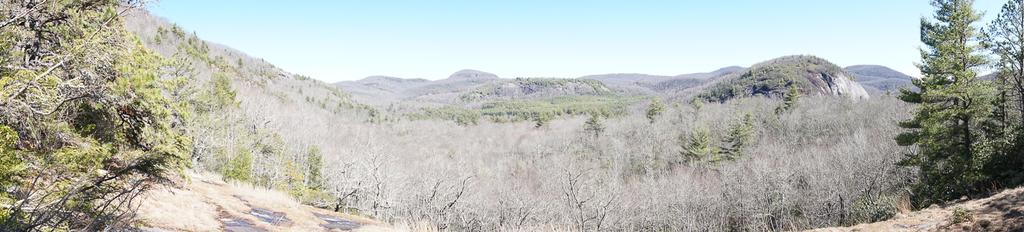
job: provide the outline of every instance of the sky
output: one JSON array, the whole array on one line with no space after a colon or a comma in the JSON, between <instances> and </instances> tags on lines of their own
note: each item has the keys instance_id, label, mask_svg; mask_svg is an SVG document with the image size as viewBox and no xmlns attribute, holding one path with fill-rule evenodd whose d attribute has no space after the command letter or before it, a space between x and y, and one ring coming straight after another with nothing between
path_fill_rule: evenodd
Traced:
<instances>
[{"instance_id":1,"label":"sky","mask_svg":"<svg viewBox=\"0 0 1024 232\"><path fill-rule=\"evenodd\" d=\"M728 66L747 66L776 57L801 54L820 56L842 66L865 64L884 65L911 75L919 74L913 64L919 60L919 25L921 17L933 15L929 0L868 0L846 1L820 0L724 0L720 1L690 0L522 0L508 1L486 0L306 0L284 1L222 0L162 0L147 6L152 12L196 33L203 39L235 48L255 57L262 58L288 71L330 82L360 79L375 75L409 78L442 79L461 69L474 69L494 73L502 77L573 77L609 73L635 73L670 75L711 71ZM987 20L995 16L1005 0L976 0L975 7L984 12Z\"/></svg>"}]
</instances>

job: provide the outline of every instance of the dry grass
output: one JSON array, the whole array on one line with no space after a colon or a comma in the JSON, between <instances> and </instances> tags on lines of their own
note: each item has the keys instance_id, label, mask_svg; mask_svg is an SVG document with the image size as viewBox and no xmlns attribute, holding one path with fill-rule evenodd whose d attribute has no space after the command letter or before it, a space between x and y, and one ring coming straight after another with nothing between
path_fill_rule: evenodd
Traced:
<instances>
[{"instance_id":1,"label":"dry grass","mask_svg":"<svg viewBox=\"0 0 1024 232\"><path fill-rule=\"evenodd\" d=\"M823 232L858 231L1019 231L1024 230L1024 188L1017 188L1003 191L990 197L950 204L942 206L936 205L918 211L900 214L890 220L841 228L825 228L813 230ZM954 214L957 210L961 210L974 220L954 223L958 220Z\"/></svg>"}]
</instances>

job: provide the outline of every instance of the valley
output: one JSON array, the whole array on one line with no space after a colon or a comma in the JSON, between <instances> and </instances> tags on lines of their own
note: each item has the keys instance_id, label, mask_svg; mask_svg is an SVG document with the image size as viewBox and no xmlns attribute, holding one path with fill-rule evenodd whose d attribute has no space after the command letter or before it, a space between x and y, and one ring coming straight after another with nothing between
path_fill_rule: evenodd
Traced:
<instances>
[{"instance_id":1,"label":"valley","mask_svg":"<svg viewBox=\"0 0 1024 232\"><path fill-rule=\"evenodd\" d=\"M208 41L202 32L177 24L147 2L75 0L57 2L26 0L0 3L0 59L0 231L804 231L1012 231L1021 230L1024 111L1020 48L1019 5L1011 0L985 30L978 29L972 1L935 0L935 15L922 20L920 73L908 74L884 65L832 62L851 59L811 54L777 54L760 61L701 68L702 72L675 74L577 72L571 76L501 76L476 67L461 67L446 75L408 78L380 74L352 80L310 75L271 62L225 44ZM382 44L406 45L392 40L380 40Z\"/></svg>"}]
</instances>

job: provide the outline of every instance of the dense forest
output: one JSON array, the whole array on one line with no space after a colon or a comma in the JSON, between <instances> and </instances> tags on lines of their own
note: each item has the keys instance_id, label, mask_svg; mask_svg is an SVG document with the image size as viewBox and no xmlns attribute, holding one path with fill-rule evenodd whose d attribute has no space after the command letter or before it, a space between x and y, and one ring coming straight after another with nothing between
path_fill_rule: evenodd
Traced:
<instances>
[{"instance_id":1,"label":"dense forest","mask_svg":"<svg viewBox=\"0 0 1024 232\"><path fill-rule=\"evenodd\" d=\"M991 22L985 22L971 0L933 0L934 14L921 20L921 78L909 78L865 66L843 68L815 55L784 56L747 67L732 67L709 73L669 77L620 74L582 78L506 78L468 69L438 81L381 77L331 84L288 72L226 46L210 43L174 24L149 14L139 0L15 0L0 2L0 182L0 231L130 231L158 226L139 209L153 206L151 193L165 189L189 191L189 184L211 174L227 183L280 192L299 203L324 210L365 217L389 226L414 225L411 230L498 231L514 230L629 231L780 231L854 225L888 220L902 212L987 196L1024 183L1024 0L1008 0ZM1021 230L1023 226L1006 224L1001 230Z\"/></svg>"}]
</instances>

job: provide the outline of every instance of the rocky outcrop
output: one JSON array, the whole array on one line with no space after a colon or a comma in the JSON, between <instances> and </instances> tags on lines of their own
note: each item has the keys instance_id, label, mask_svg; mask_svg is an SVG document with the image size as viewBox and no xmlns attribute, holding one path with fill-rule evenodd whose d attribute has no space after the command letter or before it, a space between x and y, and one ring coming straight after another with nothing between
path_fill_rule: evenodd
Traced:
<instances>
[{"instance_id":1,"label":"rocky outcrop","mask_svg":"<svg viewBox=\"0 0 1024 232\"><path fill-rule=\"evenodd\" d=\"M870 98L864 87L855 81L850 74L840 67L824 59L812 56L786 56L759 63L745 70L733 73L718 79L707 85L697 97L711 101L726 101L734 98L756 96L780 97L791 87L796 87L803 95L816 95L839 96L857 100Z\"/></svg>"}]
</instances>

